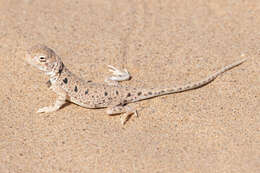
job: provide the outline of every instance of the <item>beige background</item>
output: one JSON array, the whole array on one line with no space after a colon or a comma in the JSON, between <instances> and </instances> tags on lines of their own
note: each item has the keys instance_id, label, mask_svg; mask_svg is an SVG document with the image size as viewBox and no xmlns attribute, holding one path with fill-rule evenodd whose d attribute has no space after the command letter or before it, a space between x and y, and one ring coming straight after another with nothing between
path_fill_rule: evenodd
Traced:
<instances>
[{"instance_id":1,"label":"beige background","mask_svg":"<svg viewBox=\"0 0 260 173\"><path fill-rule=\"evenodd\" d=\"M71 0L59 1L47 0L43 1L25 0L0 0L0 172L4 173L91 172L237 172L260 172L260 35L260 0L254 0L148 0L144 1L112 0L97 0L89 1ZM94 80L102 82L109 74L106 65L110 64L120 68L127 68L134 78L122 85L146 87L179 85L198 80L214 72L220 68L241 59L240 55L244 53L248 58L247 62L227 72L208 85L199 89L178 94L165 96L132 104L139 110L139 118L131 118L125 126L120 125L119 116L108 117L103 109L90 110L71 104L54 113L36 114L37 109L55 102L55 94L46 88L47 76L23 62L24 50L37 43L43 43L54 49L62 57L65 64L74 72L86 80Z\"/></svg>"}]
</instances>

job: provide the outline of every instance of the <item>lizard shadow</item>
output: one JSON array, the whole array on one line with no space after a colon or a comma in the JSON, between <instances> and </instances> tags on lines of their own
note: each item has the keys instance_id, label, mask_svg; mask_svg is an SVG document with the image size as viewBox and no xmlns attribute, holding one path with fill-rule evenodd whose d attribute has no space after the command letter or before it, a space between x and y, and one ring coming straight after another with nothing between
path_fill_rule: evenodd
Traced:
<instances>
[{"instance_id":1,"label":"lizard shadow","mask_svg":"<svg viewBox=\"0 0 260 173\"><path fill-rule=\"evenodd\" d=\"M60 109L62 109L71 104L74 104L71 102L67 102L61 106Z\"/></svg>"}]
</instances>

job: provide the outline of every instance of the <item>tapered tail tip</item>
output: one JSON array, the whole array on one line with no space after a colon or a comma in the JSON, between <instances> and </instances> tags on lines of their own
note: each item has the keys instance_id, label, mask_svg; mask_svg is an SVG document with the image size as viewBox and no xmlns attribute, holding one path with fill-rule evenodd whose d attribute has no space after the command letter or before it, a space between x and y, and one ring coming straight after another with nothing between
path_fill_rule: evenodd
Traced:
<instances>
[{"instance_id":1,"label":"tapered tail tip","mask_svg":"<svg viewBox=\"0 0 260 173\"><path fill-rule=\"evenodd\" d=\"M247 60L247 59L245 54L243 52L241 55L241 58L244 58L240 61L243 62Z\"/></svg>"}]
</instances>

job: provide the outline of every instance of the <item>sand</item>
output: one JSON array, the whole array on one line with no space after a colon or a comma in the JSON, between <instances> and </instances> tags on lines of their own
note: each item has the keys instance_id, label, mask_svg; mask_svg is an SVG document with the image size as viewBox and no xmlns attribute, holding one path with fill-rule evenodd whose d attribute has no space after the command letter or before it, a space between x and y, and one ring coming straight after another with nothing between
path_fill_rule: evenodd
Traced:
<instances>
[{"instance_id":1,"label":"sand","mask_svg":"<svg viewBox=\"0 0 260 173\"><path fill-rule=\"evenodd\" d=\"M197 0L129 1L125 0L61 1L47 0L43 1L25 0L14 0L10 1L0 0L0 173L37 173L126 172L234 172L253 173L260 172L260 29L260 0L245 1L239 0ZM55 99L55 94L46 88L47 76L24 62L24 51L37 43L45 44L54 49L62 58L67 67L84 79L102 82L109 74L106 64L122 68L127 68L133 78L121 85L145 87L181 85L198 80L214 72L220 68L241 59L240 55L244 53L248 60L242 65L227 72L205 87L190 91L161 97L132 104L139 112L139 118L132 117L125 126L121 126L119 116L107 116L104 109L94 110L85 109L74 104L69 104L55 113L35 114L38 108L52 104Z\"/></svg>"}]
</instances>

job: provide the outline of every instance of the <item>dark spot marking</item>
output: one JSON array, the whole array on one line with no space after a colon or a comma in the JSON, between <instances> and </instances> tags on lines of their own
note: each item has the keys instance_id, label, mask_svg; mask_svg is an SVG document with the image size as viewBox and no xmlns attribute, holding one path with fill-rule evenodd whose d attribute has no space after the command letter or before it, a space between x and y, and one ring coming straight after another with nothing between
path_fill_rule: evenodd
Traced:
<instances>
[{"instance_id":1,"label":"dark spot marking","mask_svg":"<svg viewBox=\"0 0 260 173\"><path fill-rule=\"evenodd\" d=\"M116 95L120 94L118 93L120 92L116 91Z\"/></svg>"},{"instance_id":2,"label":"dark spot marking","mask_svg":"<svg viewBox=\"0 0 260 173\"><path fill-rule=\"evenodd\" d=\"M77 86L75 86L74 91L77 92L78 90Z\"/></svg>"},{"instance_id":3,"label":"dark spot marking","mask_svg":"<svg viewBox=\"0 0 260 173\"><path fill-rule=\"evenodd\" d=\"M148 92L149 95L152 95L152 92Z\"/></svg>"},{"instance_id":4,"label":"dark spot marking","mask_svg":"<svg viewBox=\"0 0 260 173\"><path fill-rule=\"evenodd\" d=\"M68 83L68 79L66 78L64 78L63 81L66 85Z\"/></svg>"},{"instance_id":5,"label":"dark spot marking","mask_svg":"<svg viewBox=\"0 0 260 173\"><path fill-rule=\"evenodd\" d=\"M51 86L51 81L49 79L46 83L49 89Z\"/></svg>"},{"instance_id":6,"label":"dark spot marking","mask_svg":"<svg viewBox=\"0 0 260 173\"><path fill-rule=\"evenodd\" d=\"M103 94L106 96L109 94L106 92Z\"/></svg>"},{"instance_id":7,"label":"dark spot marking","mask_svg":"<svg viewBox=\"0 0 260 173\"><path fill-rule=\"evenodd\" d=\"M127 97L130 97L131 95L131 93L129 93L128 92Z\"/></svg>"},{"instance_id":8,"label":"dark spot marking","mask_svg":"<svg viewBox=\"0 0 260 173\"><path fill-rule=\"evenodd\" d=\"M88 93L88 88L85 92L85 95L89 94Z\"/></svg>"},{"instance_id":9,"label":"dark spot marking","mask_svg":"<svg viewBox=\"0 0 260 173\"><path fill-rule=\"evenodd\" d=\"M64 68L64 64L62 62L61 65L59 69L58 73L61 74Z\"/></svg>"},{"instance_id":10,"label":"dark spot marking","mask_svg":"<svg viewBox=\"0 0 260 173\"><path fill-rule=\"evenodd\" d=\"M190 87L191 86L186 86L186 89L189 89Z\"/></svg>"},{"instance_id":11,"label":"dark spot marking","mask_svg":"<svg viewBox=\"0 0 260 173\"><path fill-rule=\"evenodd\" d=\"M141 92L136 93L138 94L139 97L142 93L143 92Z\"/></svg>"}]
</instances>

